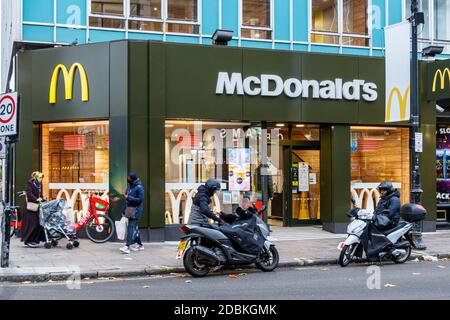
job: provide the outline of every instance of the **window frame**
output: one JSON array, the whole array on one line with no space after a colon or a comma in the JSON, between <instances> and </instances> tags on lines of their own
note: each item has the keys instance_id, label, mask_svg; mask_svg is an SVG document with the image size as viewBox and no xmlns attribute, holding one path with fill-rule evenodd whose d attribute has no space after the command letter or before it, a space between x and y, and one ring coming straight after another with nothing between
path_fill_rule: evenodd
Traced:
<instances>
[{"instance_id":1,"label":"window frame","mask_svg":"<svg viewBox=\"0 0 450 320\"><path fill-rule=\"evenodd\" d=\"M245 25L243 23L244 7L243 2L246 0L239 0L238 7L239 5L239 39L248 40L252 40L270 42L274 42L274 34L275 30L274 25L274 0L269 0L269 11L270 9L269 15L270 17L269 21L270 27L257 26ZM270 31L271 37L267 39L263 38L258 38L242 37L242 30L251 30L266 31Z\"/></svg>"},{"instance_id":2,"label":"window frame","mask_svg":"<svg viewBox=\"0 0 450 320\"><path fill-rule=\"evenodd\" d=\"M106 14L105 15L96 13L92 13L92 9L91 6L92 0L89 0L87 4L88 18L87 24L90 29L103 29L115 31L125 31L128 37L128 32L147 33L167 34L180 35L201 36L201 10L202 0L195 0L197 3L197 20L183 20L169 19L168 14L168 0L161 0L161 17L159 18L137 17L131 16L131 0L122 0L124 11L122 16ZM124 21L124 28L120 29L116 28L110 28L91 26L89 21L91 17L98 18L115 19ZM131 21L140 22L147 22L162 23L162 31L152 30L138 30L129 28L129 24ZM167 30L169 24L187 25L196 26L198 27L198 33L190 33L172 32Z\"/></svg>"},{"instance_id":3,"label":"window frame","mask_svg":"<svg viewBox=\"0 0 450 320\"><path fill-rule=\"evenodd\" d=\"M419 36L418 40L419 46L419 52L423 48L430 45L439 45L444 46L443 54L447 54L450 53L450 34L447 39L437 39L436 34L436 27L435 22L436 24L435 13L435 0L428 0L429 25L428 33L428 37L426 38ZM407 21L410 16L410 9L407 5L406 0L402 0L402 3L404 15L403 14L404 21Z\"/></svg>"},{"instance_id":4,"label":"window frame","mask_svg":"<svg viewBox=\"0 0 450 320\"><path fill-rule=\"evenodd\" d=\"M315 31L313 28L313 11L312 0L308 0L309 12L309 38L308 38L310 45L320 45L329 46L340 47L342 52L342 47L349 48L355 48L372 49L372 28L370 27L368 22L370 18L368 11L372 4L372 0L363 0L366 1L366 19L367 33L365 34L344 32L344 0L337 0L337 16L338 20L337 27L337 32L329 31ZM338 43L333 44L329 43L325 43L315 42L311 39L313 35L322 36L333 36L338 38ZM363 46L351 45L344 44L343 41L344 38L356 38L367 39L368 44Z\"/></svg>"}]
</instances>

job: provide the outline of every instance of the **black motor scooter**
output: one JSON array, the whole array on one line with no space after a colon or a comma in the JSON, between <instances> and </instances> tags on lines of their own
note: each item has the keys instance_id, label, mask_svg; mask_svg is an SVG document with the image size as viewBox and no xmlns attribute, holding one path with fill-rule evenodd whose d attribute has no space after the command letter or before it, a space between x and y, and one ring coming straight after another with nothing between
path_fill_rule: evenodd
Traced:
<instances>
[{"instance_id":1,"label":"black motor scooter","mask_svg":"<svg viewBox=\"0 0 450 320\"><path fill-rule=\"evenodd\" d=\"M278 266L279 258L278 252L274 245L268 240L269 232L268 226L255 214L256 224L260 232L255 232L254 237L263 237L264 244L260 252L251 254L244 252L237 243L235 235L228 232L231 228L225 228L215 224L191 225L184 225L179 229L187 235L182 237L178 248L177 258L183 257L183 264L187 272L194 277L201 277L205 276L210 272L216 271L224 266L231 265L246 265L255 263L256 267L265 272L272 271ZM257 213L259 214L266 209L264 207Z\"/></svg>"}]
</instances>

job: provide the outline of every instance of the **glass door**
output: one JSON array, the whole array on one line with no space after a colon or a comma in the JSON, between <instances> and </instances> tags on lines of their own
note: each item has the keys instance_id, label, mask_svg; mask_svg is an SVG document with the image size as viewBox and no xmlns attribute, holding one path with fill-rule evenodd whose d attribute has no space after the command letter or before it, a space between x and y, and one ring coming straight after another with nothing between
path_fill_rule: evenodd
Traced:
<instances>
[{"instance_id":1,"label":"glass door","mask_svg":"<svg viewBox=\"0 0 450 320\"><path fill-rule=\"evenodd\" d=\"M290 170L286 170L285 180L289 182L289 188L285 188L285 225L292 226L306 224L316 224L320 223L320 150L319 145L312 144L305 146L294 146L285 148L284 154L285 156L285 163L289 164Z\"/></svg>"}]
</instances>

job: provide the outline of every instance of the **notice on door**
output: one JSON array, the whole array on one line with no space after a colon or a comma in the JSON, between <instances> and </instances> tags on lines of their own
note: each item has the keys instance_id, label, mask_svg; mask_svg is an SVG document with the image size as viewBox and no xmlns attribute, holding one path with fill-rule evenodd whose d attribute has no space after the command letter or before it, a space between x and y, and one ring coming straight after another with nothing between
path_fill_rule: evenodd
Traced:
<instances>
[{"instance_id":1,"label":"notice on door","mask_svg":"<svg viewBox=\"0 0 450 320\"><path fill-rule=\"evenodd\" d=\"M13 92L15 93L11 93L0 95L0 136L10 136L17 135L17 92Z\"/></svg>"},{"instance_id":2,"label":"notice on door","mask_svg":"<svg viewBox=\"0 0 450 320\"><path fill-rule=\"evenodd\" d=\"M299 163L299 185L298 190L302 192L308 192L309 190L309 167L308 163L302 162L303 163Z\"/></svg>"}]
</instances>

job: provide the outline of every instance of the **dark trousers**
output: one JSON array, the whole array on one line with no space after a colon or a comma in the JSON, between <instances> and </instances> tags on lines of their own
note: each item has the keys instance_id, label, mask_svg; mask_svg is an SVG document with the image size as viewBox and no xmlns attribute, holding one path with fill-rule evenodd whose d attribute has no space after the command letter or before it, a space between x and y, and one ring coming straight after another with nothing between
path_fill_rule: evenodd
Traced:
<instances>
[{"instance_id":1,"label":"dark trousers","mask_svg":"<svg viewBox=\"0 0 450 320\"><path fill-rule=\"evenodd\" d=\"M127 240L126 244L127 246L131 246L132 244L137 243L138 245L142 245L141 238L140 240L140 235L138 225L137 226L138 220L136 219L129 219L128 223L127 234Z\"/></svg>"}]
</instances>

